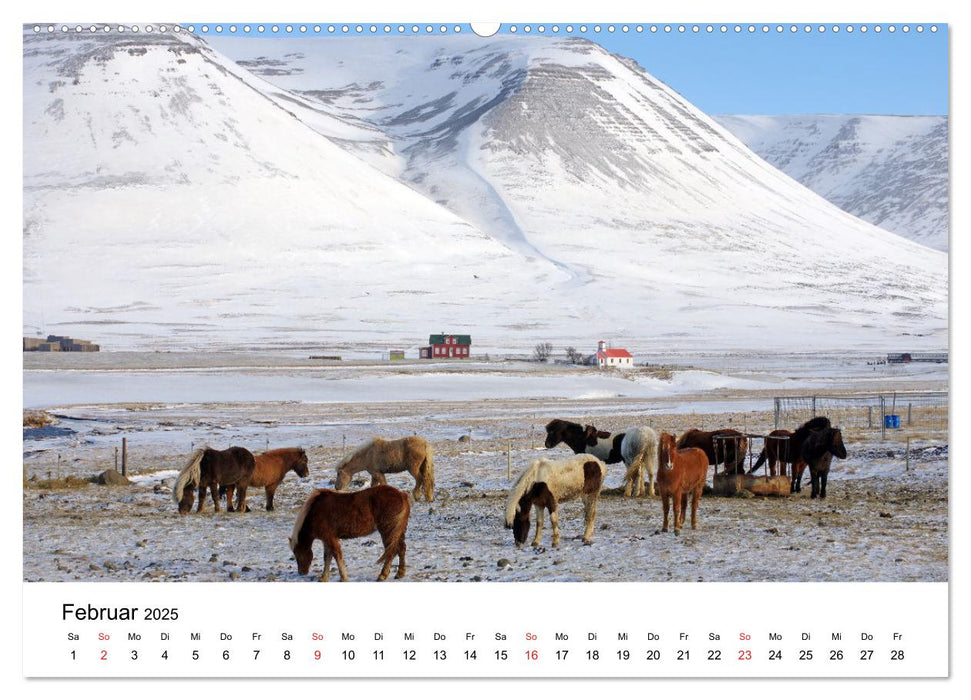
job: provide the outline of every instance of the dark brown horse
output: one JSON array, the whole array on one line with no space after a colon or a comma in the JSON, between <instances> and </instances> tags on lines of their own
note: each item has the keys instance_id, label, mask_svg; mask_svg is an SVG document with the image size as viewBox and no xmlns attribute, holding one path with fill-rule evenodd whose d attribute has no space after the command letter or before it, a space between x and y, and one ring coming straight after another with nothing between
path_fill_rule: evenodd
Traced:
<instances>
[{"instance_id":1,"label":"dark brown horse","mask_svg":"<svg viewBox=\"0 0 971 700\"><path fill-rule=\"evenodd\" d=\"M794 431L790 431L782 429L770 432L765 441L765 445L757 460L748 473L752 473L757 470L767 461L769 462L770 475L774 476L776 462L780 463L780 474L786 474L786 464L793 464L793 476L799 464L800 476L805 466L801 461L802 446L812 431L830 427L830 420L824 416L818 416L806 422ZM793 492L798 490L796 482L793 478L792 485ZM788 436L789 440L781 439L770 439L779 436Z\"/></svg>"},{"instance_id":2,"label":"dark brown horse","mask_svg":"<svg viewBox=\"0 0 971 700\"><path fill-rule=\"evenodd\" d=\"M802 470L805 466L809 466L811 481L811 498L826 498L826 485L831 462L834 456L840 459L845 459L847 454L839 428L828 427L812 432L801 447L801 462L802 466L799 470L799 479L801 480ZM794 478L796 468L794 465Z\"/></svg>"},{"instance_id":3,"label":"dark brown horse","mask_svg":"<svg viewBox=\"0 0 971 700\"><path fill-rule=\"evenodd\" d=\"M255 468L249 484L251 488L264 487L266 497L266 511L274 511L274 494L288 472L292 470L301 478L306 478L309 474L308 459L304 449L296 447L273 449L264 453L255 455ZM225 488L220 486L220 495L224 494ZM238 495L237 497L237 509L239 508Z\"/></svg>"},{"instance_id":4,"label":"dark brown horse","mask_svg":"<svg viewBox=\"0 0 971 700\"><path fill-rule=\"evenodd\" d=\"M201 512L203 508L207 489L211 491L215 511L219 513L219 486L225 486L227 497L227 511L232 512L234 490L239 489L239 511L246 512L246 492L255 467L255 461L251 451L241 447L232 447L222 451L206 448L196 450L178 476L173 488L173 500L179 505L179 514L187 514L193 506L194 491L197 487L199 500L197 512Z\"/></svg>"},{"instance_id":5,"label":"dark brown horse","mask_svg":"<svg viewBox=\"0 0 971 700\"><path fill-rule=\"evenodd\" d=\"M692 429L685 432L677 442L677 448L682 449L691 447L701 449L707 456L709 466L724 463L725 472L731 474L743 474L745 457L747 449L747 439L741 432L731 429L722 429L709 432Z\"/></svg>"},{"instance_id":6,"label":"dark brown horse","mask_svg":"<svg viewBox=\"0 0 971 700\"><path fill-rule=\"evenodd\" d=\"M686 516L688 495L692 495L692 529L697 529L697 508L707 478L708 456L699 448L678 449L673 435L662 433L660 439L659 467L657 477L658 490L662 500L663 518L662 532L668 532L669 512L673 500L674 518L673 522L675 534L679 533Z\"/></svg>"},{"instance_id":7,"label":"dark brown horse","mask_svg":"<svg viewBox=\"0 0 971 700\"><path fill-rule=\"evenodd\" d=\"M378 562L384 564L377 580L382 581L388 577L392 561L396 555L399 561L395 578L403 578L406 572L405 557L406 548L405 537L410 511L408 495L388 485L379 485L359 491L342 493L322 488L313 492L304 504L294 526L289 542L296 559L299 573L304 576L308 573L313 559L312 541L319 538L324 544L324 567L321 581L329 581L331 560L335 557L342 582L348 580L343 558L340 540L365 536L378 530L385 549Z\"/></svg>"}]
</instances>

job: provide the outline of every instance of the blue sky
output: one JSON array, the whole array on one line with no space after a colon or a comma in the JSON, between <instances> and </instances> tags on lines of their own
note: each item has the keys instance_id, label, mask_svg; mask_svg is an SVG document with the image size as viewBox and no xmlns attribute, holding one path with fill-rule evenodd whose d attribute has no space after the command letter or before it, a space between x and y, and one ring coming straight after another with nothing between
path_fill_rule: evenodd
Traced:
<instances>
[{"instance_id":1,"label":"blue sky","mask_svg":"<svg viewBox=\"0 0 971 700\"><path fill-rule=\"evenodd\" d=\"M588 35L612 51L634 58L648 71L674 88L706 113L788 114L803 113L948 114L948 64L947 25L941 23L935 33L925 23L923 32L916 32L914 24L906 34L898 24L892 34L885 23L878 34L870 24L866 33L860 32L858 24L850 34L842 24L837 34L826 24L827 32L805 32L802 24L794 34L788 24L780 34L773 23L766 34L758 24L755 33L749 33L747 24L736 34L732 24L724 35L717 24L710 35L702 24L696 35L687 24L685 33L678 33L676 24L668 34L659 27L657 33L621 33Z\"/></svg>"}]
</instances>

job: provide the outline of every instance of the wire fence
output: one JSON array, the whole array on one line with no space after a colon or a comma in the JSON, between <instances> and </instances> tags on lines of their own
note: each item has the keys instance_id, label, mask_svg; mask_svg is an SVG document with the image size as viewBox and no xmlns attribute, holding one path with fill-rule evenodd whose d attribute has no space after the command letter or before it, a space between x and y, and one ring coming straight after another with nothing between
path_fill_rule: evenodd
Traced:
<instances>
[{"instance_id":1,"label":"wire fence","mask_svg":"<svg viewBox=\"0 0 971 700\"><path fill-rule=\"evenodd\" d=\"M774 417L775 427L793 428L816 416L827 416L833 424L850 434L894 441L904 441L908 439L948 439L949 392L894 392L877 394L830 396L822 395L774 397Z\"/></svg>"}]
</instances>

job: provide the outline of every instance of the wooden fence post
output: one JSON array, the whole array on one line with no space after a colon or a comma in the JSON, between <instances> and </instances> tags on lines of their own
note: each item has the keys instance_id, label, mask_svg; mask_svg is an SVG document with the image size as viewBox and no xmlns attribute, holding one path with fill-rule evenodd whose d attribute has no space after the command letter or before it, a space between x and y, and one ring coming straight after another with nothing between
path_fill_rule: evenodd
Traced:
<instances>
[{"instance_id":1,"label":"wooden fence post","mask_svg":"<svg viewBox=\"0 0 971 700\"><path fill-rule=\"evenodd\" d=\"M122 442L121 473L123 476L127 476L127 438L123 437Z\"/></svg>"}]
</instances>

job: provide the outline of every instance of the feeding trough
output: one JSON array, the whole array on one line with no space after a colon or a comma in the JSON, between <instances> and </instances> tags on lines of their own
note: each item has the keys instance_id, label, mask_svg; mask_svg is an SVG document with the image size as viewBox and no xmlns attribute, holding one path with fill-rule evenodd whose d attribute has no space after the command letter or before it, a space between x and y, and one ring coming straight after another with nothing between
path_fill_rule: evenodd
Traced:
<instances>
[{"instance_id":1,"label":"feeding trough","mask_svg":"<svg viewBox=\"0 0 971 700\"><path fill-rule=\"evenodd\" d=\"M779 455L788 455L789 435L775 435L765 436L753 434L742 435L738 434L715 434L713 438L716 456L715 472L713 479L713 495L731 496L744 492L748 492L761 496L788 496L791 492L791 479L786 473L786 459L780 462L780 474L776 475L770 474L767 466L762 474L753 474L743 473L744 460L739 463L739 472L733 473L726 471L719 472L719 463L726 460L716 459L724 455L735 454L747 448L749 466L750 470L753 462L753 445L757 439L764 448L766 441L777 441Z\"/></svg>"}]
</instances>

